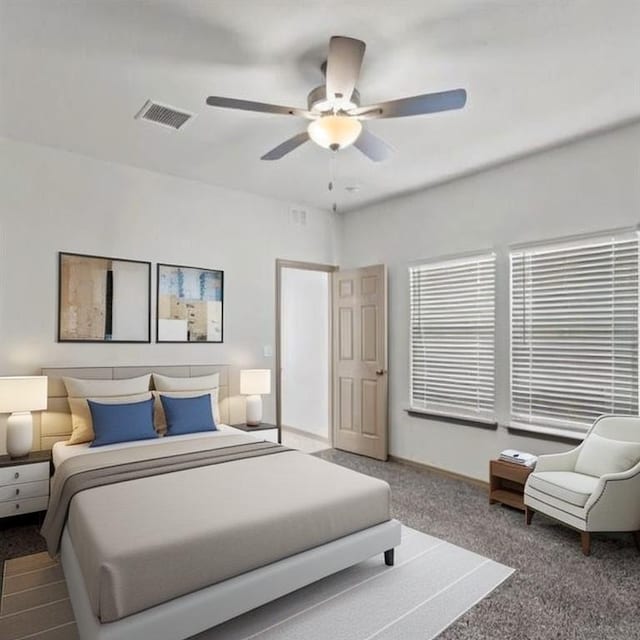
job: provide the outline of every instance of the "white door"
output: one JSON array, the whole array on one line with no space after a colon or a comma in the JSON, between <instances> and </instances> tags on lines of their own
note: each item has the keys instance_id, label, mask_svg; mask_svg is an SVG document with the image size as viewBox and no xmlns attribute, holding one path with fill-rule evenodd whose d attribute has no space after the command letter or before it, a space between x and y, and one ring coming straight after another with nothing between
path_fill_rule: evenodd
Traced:
<instances>
[{"instance_id":1,"label":"white door","mask_svg":"<svg viewBox=\"0 0 640 640\"><path fill-rule=\"evenodd\" d=\"M387 305L387 274L384 264L344 271L337 271L332 274L333 286L333 396L334 400L333 423L334 447L383 460L388 456Z\"/></svg>"}]
</instances>

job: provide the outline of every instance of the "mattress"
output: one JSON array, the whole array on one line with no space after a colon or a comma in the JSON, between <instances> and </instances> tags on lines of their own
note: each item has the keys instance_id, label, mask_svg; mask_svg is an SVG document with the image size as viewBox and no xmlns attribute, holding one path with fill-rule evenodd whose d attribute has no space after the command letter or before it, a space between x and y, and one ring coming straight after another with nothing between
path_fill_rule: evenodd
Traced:
<instances>
[{"instance_id":1,"label":"mattress","mask_svg":"<svg viewBox=\"0 0 640 640\"><path fill-rule=\"evenodd\" d=\"M92 488L78 493L71 501L66 526L79 562L93 612L101 622L110 622L383 522L390 520L390 490L386 483L297 451L288 450L274 455L237 460ZM254 436L220 434L214 445L222 448L242 442L255 442ZM166 438L163 445L156 445L152 456L171 455L172 439ZM178 448L197 447L198 439L190 443L182 441ZM120 455L134 455L126 447Z\"/></svg>"},{"instance_id":2,"label":"mattress","mask_svg":"<svg viewBox=\"0 0 640 640\"><path fill-rule=\"evenodd\" d=\"M85 443L69 445L65 442L56 442L52 448L52 460L55 469L65 460L75 456L133 447L162 445L164 439L160 438L157 440L144 440L124 443L120 443L91 448L89 443ZM261 440L257 431L255 435L233 428L227 425L221 424L217 426L218 430L205 433L188 434L179 436L171 436L175 440L186 440L205 437L216 438L223 435L248 433L246 434Z\"/></svg>"}]
</instances>

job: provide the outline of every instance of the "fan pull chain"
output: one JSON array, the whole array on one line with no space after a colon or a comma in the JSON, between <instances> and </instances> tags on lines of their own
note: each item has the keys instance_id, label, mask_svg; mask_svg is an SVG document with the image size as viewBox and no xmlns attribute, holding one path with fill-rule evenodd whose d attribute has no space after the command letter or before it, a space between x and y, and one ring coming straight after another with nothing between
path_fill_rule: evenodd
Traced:
<instances>
[{"instance_id":1,"label":"fan pull chain","mask_svg":"<svg viewBox=\"0 0 640 640\"><path fill-rule=\"evenodd\" d=\"M336 171L337 155L337 151L332 151L330 156L329 171L330 176L329 179L328 188L329 192L333 192L336 185ZM332 205L332 210L335 214L337 211L337 204L335 201L335 193L334 196L334 201Z\"/></svg>"},{"instance_id":2,"label":"fan pull chain","mask_svg":"<svg viewBox=\"0 0 640 640\"><path fill-rule=\"evenodd\" d=\"M336 177L336 162L337 152L332 151L330 156L329 171L329 177L328 190L333 191L335 185Z\"/></svg>"}]
</instances>

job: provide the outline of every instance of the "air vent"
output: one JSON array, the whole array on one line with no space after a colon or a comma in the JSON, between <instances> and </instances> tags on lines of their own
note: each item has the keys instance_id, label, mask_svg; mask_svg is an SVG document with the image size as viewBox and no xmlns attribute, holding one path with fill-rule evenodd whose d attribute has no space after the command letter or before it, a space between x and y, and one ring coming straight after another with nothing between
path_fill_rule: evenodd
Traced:
<instances>
[{"instance_id":1,"label":"air vent","mask_svg":"<svg viewBox=\"0 0 640 640\"><path fill-rule=\"evenodd\" d=\"M194 116L194 114L180 110L148 100L134 118L150 121L175 130L180 129L184 124Z\"/></svg>"}]
</instances>

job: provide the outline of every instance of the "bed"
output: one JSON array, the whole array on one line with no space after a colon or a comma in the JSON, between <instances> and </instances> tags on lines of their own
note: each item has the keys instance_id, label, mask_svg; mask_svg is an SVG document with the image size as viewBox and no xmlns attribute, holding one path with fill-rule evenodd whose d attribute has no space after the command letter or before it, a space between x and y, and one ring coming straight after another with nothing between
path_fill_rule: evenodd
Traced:
<instances>
[{"instance_id":1,"label":"bed","mask_svg":"<svg viewBox=\"0 0 640 640\"><path fill-rule=\"evenodd\" d=\"M384 552L387 565L393 562L393 548L400 543L400 525L389 516L390 494L386 483L222 425L218 431L94 448L83 445L53 444L54 473L49 521L58 520L57 526L46 526L51 553L59 552L81 638L88 640L184 639L367 558Z\"/></svg>"}]
</instances>

